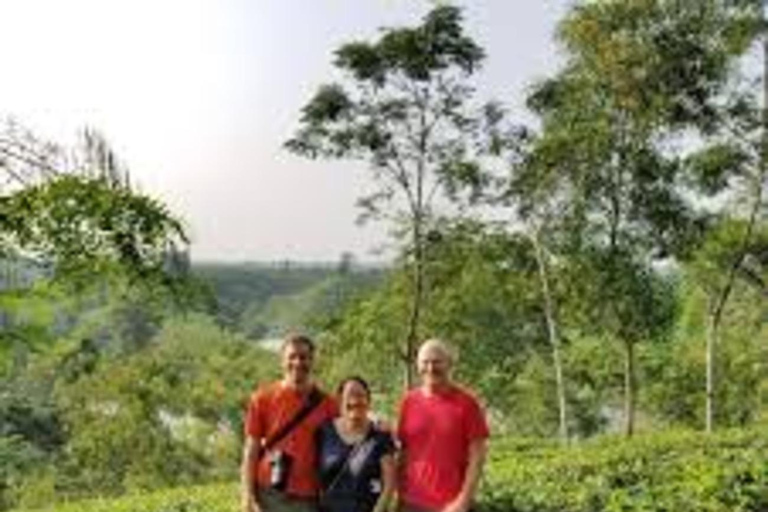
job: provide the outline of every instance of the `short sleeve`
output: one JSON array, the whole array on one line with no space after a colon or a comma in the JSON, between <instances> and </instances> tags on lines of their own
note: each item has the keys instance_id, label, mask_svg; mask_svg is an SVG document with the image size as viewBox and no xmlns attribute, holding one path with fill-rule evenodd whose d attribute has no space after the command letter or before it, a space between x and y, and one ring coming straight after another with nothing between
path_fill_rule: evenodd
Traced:
<instances>
[{"instance_id":1,"label":"short sleeve","mask_svg":"<svg viewBox=\"0 0 768 512\"><path fill-rule=\"evenodd\" d=\"M326 436L325 429L326 429L326 425L330 420L324 422L314 431L313 436L313 441L315 446L317 450L318 455L320 454L324 445Z\"/></svg>"},{"instance_id":2,"label":"short sleeve","mask_svg":"<svg viewBox=\"0 0 768 512\"><path fill-rule=\"evenodd\" d=\"M466 436L468 441L473 441L479 439L484 439L489 437L489 430L485 415L477 399L471 395L467 395L467 398L464 412L465 416L465 420Z\"/></svg>"},{"instance_id":3,"label":"short sleeve","mask_svg":"<svg viewBox=\"0 0 768 512\"><path fill-rule=\"evenodd\" d=\"M338 402L336 398L328 394L325 399L325 405L324 403L325 410L325 414L326 418L331 419L339 416L339 411L340 411Z\"/></svg>"},{"instance_id":4,"label":"short sleeve","mask_svg":"<svg viewBox=\"0 0 768 512\"><path fill-rule=\"evenodd\" d=\"M246 436L256 439L259 439L265 435L265 426L263 422L263 412L265 407L266 391L262 388L260 388L252 394L248 404L244 426Z\"/></svg>"},{"instance_id":5,"label":"short sleeve","mask_svg":"<svg viewBox=\"0 0 768 512\"><path fill-rule=\"evenodd\" d=\"M332 420L327 420L316 429L314 433L314 444L316 456L316 465L315 470L318 478L324 487L328 485L327 476L327 472L323 465L324 458L322 453L327 449L328 437L328 425L332 425Z\"/></svg>"},{"instance_id":6,"label":"short sleeve","mask_svg":"<svg viewBox=\"0 0 768 512\"><path fill-rule=\"evenodd\" d=\"M383 456L393 454L396 450L395 442L392 436L389 432L379 430L377 433L377 444L379 448L379 457Z\"/></svg>"},{"instance_id":7,"label":"short sleeve","mask_svg":"<svg viewBox=\"0 0 768 512\"><path fill-rule=\"evenodd\" d=\"M398 419L395 434L400 445L402 448L406 443L404 438L405 430L405 426L407 414L408 406L408 395L406 394L401 400L398 409Z\"/></svg>"}]
</instances>

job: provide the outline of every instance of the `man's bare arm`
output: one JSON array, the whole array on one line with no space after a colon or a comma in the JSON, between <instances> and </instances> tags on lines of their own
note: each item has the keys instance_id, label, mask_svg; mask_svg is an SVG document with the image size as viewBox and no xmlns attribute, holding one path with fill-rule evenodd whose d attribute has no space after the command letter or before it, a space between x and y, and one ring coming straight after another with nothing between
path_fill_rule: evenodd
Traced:
<instances>
[{"instance_id":1,"label":"man's bare arm","mask_svg":"<svg viewBox=\"0 0 768 512\"><path fill-rule=\"evenodd\" d=\"M464 480L461 490L455 499L445 508L443 512L465 512L469 510L473 503L478 487L487 452L487 441L484 437L471 442L469 448L469 458Z\"/></svg>"},{"instance_id":2,"label":"man's bare arm","mask_svg":"<svg viewBox=\"0 0 768 512\"><path fill-rule=\"evenodd\" d=\"M251 436L246 436L244 444L242 461L241 466L241 508L242 512L260 512L260 508L255 494L254 483L251 477L251 469L258 456L258 443Z\"/></svg>"}]
</instances>

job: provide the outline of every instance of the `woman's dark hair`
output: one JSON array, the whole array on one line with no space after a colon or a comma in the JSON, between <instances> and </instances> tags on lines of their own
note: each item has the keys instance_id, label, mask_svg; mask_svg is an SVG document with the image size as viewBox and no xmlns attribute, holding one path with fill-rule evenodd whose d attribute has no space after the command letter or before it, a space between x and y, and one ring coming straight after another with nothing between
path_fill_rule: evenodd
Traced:
<instances>
[{"instance_id":1,"label":"woman's dark hair","mask_svg":"<svg viewBox=\"0 0 768 512\"><path fill-rule=\"evenodd\" d=\"M340 382L337 388L337 395L341 395L346 385L351 382L355 382L361 385L365 391L368 399L370 399L371 395L370 388L367 382L363 378L359 376L354 375L345 378Z\"/></svg>"}]
</instances>

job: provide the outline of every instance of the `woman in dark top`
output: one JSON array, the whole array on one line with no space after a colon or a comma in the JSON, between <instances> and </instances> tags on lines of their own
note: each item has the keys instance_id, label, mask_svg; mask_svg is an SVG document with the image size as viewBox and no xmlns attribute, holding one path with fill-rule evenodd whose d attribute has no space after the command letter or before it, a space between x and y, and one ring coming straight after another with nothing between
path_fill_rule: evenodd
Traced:
<instances>
[{"instance_id":1,"label":"woman in dark top","mask_svg":"<svg viewBox=\"0 0 768 512\"><path fill-rule=\"evenodd\" d=\"M340 416L323 424L317 431L318 463L318 473L321 484L320 507L323 512L385 512L395 484L394 444L390 434L376 427L368 416L370 405L370 392L367 383L360 377L351 377L341 382L338 389L340 406Z\"/></svg>"}]
</instances>

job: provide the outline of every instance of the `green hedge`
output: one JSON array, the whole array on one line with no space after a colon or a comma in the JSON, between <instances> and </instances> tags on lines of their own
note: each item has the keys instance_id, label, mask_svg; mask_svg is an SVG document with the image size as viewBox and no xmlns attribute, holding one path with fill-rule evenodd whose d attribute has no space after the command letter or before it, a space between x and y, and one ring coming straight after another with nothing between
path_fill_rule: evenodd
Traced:
<instances>
[{"instance_id":1,"label":"green hedge","mask_svg":"<svg viewBox=\"0 0 768 512\"><path fill-rule=\"evenodd\" d=\"M505 439L493 440L479 509L485 512L768 512L768 433L735 431L709 436L699 433L669 433L640 436L630 441L620 438L604 438L567 447L551 442ZM238 484L217 484L130 495L110 500L93 500L54 505L44 509L59 512L234 512L238 509Z\"/></svg>"},{"instance_id":2,"label":"green hedge","mask_svg":"<svg viewBox=\"0 0 768 512\"><path fill-rule=\"evenodd\" d=\"M628 441L620 438L606 438L569 447L560 447L550 444L543 446L511 440L502 440L493 444L483 493L482 510L489 512L603 512L635 511L652 512L725 512L768 511L768 435L759 432L723 432L713 436L696 433L669 433L641 436Z\"/></svg>"},{"instance_id":3,"label":"green hedge","mask_svg":"<svg viewBox=\"0 0 768 512\"><path fill-rule=\"evenodd\" d=\"M132 494L110 499L94 499L54 505L37 509L19 510L12 512L40 512L44 511L67 512L234 512L239 511L239 488L237 484L226 483L210 485L183 487L157 491Z\"/></svg>"}]
</instances>

